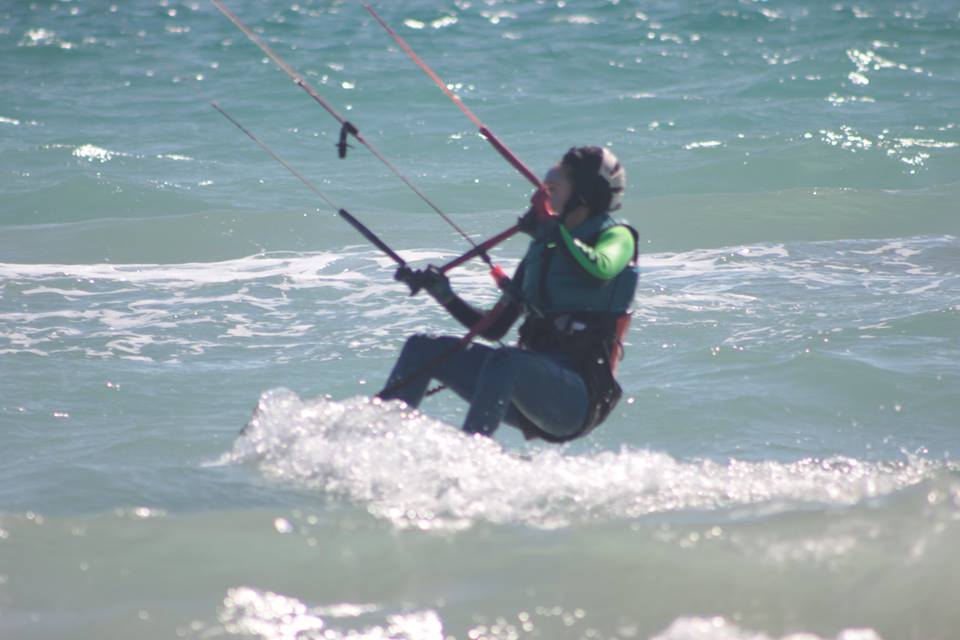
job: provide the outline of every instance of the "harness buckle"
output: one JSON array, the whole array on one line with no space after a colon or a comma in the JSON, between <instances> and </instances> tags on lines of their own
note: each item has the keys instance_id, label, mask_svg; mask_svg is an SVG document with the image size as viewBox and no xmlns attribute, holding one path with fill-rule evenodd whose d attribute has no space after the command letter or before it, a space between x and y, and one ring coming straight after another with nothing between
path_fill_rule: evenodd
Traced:
<instances>
[{"instance_id":1,"label":"harness buckle","mask_svg":"<svg viewBox=\"0 0 960 640\"><path fill-rule=\"evenodd\" d=\"M586 330L587 326L584 322L577 320L569 314L560 314L552 318L553 327L561 334L566 335L571 335Z\"/></svg>"}]
</instances>

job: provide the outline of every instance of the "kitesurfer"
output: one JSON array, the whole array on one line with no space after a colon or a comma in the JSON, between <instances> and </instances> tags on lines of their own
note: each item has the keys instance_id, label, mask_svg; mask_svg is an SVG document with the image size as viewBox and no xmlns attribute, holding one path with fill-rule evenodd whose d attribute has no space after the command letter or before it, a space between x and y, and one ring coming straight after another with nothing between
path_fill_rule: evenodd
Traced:
<instances>
[{"instance_id":1,"label":"kitesurfer","mask_svg":"<svg viewBox=\"0 0 960 640\"><path fill-rule=\"evenodd\" d=\"M537 187L530 210L514 226L477 244L428 198L304 79L220 0L212 0L219 10L341 125L338 156L346 157L349 136L364 146L473 246L471 250L442 266L412 271L403 258L347 210L339 207L216 103L215 108L332 208L336 213L399 265L396 277L409 285L412 293L424 289L470 330L461 337L411 336L379 398L403 400L415 408L422 401L431 378L439 380L472 403L463 428L468 432L492 435L502 420L520 428L527 437L560 442L584 435L605 419L622 394L614 376L630 317L629 309L636 287L637 234L631 227L615 221L608 215L619 207L625 182L624 171L611 151L598 147L572 148L548 174L545 185L441 80L393 29L384 22L368 2L362 4L399 45L477 127L478 131L506 161ZM454 294L444 273L474 257L482 258L505 295L490 312L481 313ZM512 281L492 262L486 251L521 230L534 238ZM493 348L471 343L477 335L498 341L521 315L525 315L518 347Z\"/></svg>"},{"instance_id":2,"label":"kitesurfer","mask_svg":"<svg viewBox=\"0 0 960 640\"><path fill-rule=\"evenodd\" d=\"M431 379L437 380L471 403L463 427L466 432L491 436L502 421L521 429L526 437L561 443L585 435L605 419L621 397L621 389L613 376L620 358L637 282L637 233L633 228L612 218L610 213L620 207L626 173L613 153L602 147L572 147L544 178L545 187L533 195L531 209L519 220L519 227L533 238L505 294L507 307L481 335L490 340L500 340L521 315L518 347L494 347L473 343L456 350L457 337L416 334L408 339L380 397L401 400L413 408L420 405ZM404 266L397 270L396 278L408 284L413 292L424 289L466 327L474 327L484 314L453 293L446 275L435 266L416 271ZM434 360L436 364L425 372L423 367Z\"/></svg>"}]
</instances>

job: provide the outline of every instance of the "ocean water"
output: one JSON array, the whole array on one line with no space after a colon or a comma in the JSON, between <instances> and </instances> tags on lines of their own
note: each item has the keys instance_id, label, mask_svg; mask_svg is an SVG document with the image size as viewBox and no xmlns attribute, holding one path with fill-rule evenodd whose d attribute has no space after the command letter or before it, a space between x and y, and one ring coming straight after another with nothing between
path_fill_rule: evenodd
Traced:
<instances>
[{"instance_id":1,"label":"ocean water","mask_svg":"<svg viewBox=\"0 0 960 640\"><path fill-rule=\"evenodd\" d=\"M0 639L159 638L365 639L948 640L960 637L960 9L950 1L813 2L566 0L417 0L377 3L378 9L495 133L540 173L572 145L607 144L627 167L630 182L621 215L640 230L642 278L621 378L625 397L607 423L587 438L563 447L525 442L506 426L490 441L460 434L465 405L448 392L427 400L420 413L372 401L407 335L416 331L463 333L431 300L410 297L392 279L392 264L208 105L214 99L416 265L448 260L469 246L361 147L336 159L337 125L209 3L166 0L6 1L0 11ZM505 228L523 211L531 189L354 1L232 2L228 4L476 240ZM455 288L480 305L497 295L479 263L452 272ZM492 251L497 262L512 268L525 249L518 237Z\"/></svg>"}]
</instances>

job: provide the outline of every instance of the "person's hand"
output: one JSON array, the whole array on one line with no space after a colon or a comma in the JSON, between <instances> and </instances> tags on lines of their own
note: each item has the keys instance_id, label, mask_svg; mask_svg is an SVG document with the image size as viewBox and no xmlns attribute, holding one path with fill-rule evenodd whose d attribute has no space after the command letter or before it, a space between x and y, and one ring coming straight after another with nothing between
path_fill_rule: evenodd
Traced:
<instances>
[{"instance_id":1,"label":"person's hand","mask_svg":"<svg viewBox=\"0 0 960 640\"><path fill-rule=\"evenodd\" d=\"M408 285L411 291L411 295L415 295L422 289L441 304L446 304L455 297L447 277L438 267L431 265L422 270L413 270L405 265L396 270L395 279Z\"/></svg>"},{"instance_id":2,"label":"person's hand","mask_svg":"<svg viewBox=\"0 0 960 640\"><path fill-rule=\"evenodd\" d=\"M445 305L453 299L455 294L453 292L448 278L439 268L433 265L428 265L428 267L420 272L420 279L421 287L432 297L438 302Z\"/></svg>"},{"instance_id":3,"label":"person's hand","mask_svg":"<svg viewBox=\"0 0 960 640\"><path fill-rule=\"evenodd\" d=\"M411 296L416 294L421 289L417 281L417 271L412 270L410 267L405 264L398 267L394 275L394 279L405 284L410 288Z\"/></svg>"},{"instance_id":4,"label":"person's hand","mask_svg":"<svg viewBox=\"0 0 960 640\"><path fill-rule=\"evenodd\" d=\"M518 226L521 231L535 238L539 238L552 228L556 223L558 218L553 212L550 206L550 197L547 189L538 189L531 198L531 206L528 210L518 221Z\"/></svg>"}]
</instances>

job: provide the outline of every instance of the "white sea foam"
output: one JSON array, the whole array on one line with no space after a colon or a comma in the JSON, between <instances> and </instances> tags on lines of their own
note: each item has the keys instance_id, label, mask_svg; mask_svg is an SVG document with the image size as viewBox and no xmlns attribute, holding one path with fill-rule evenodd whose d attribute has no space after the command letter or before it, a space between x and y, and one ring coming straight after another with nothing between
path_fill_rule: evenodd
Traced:
<instances>
[{"instance_id":1,"label":"white sea foam","mask_svg":"<svg viewBox=\"0 0 960 640\"><path fill-rule=\"evenodd\" d=\"M27 46L31 47L38 46L47 46L56 42L57 33L53 31L43 28L33 28L23 33L23 39L20 41L19 46Z\"/></svg>"},{"instance_id":2,"label":"white sea foam","mask_svg":"<svg viewBox=\"0 0 960 640\"><path fill-rule=\"evenodd\" d=\"M343 603L326 606L310 606L294 597L247 587L234 587L226 593L218 615L218 626L196 622L181 631L181 635L192 638L216 637L224 632L267 640L439 640L452 637L453 630L444 631L444 622L436 611L428 609L399 614L384 614L382 623L352 626L349 619L360 615L369 616L382 610L376 605ZM721 616L709 617L684 616L676 619L665 630L653 636L649 640L883 640L871 628L849 628L831 636L821 636L806 632L791 633L781 636L746 629ZM495 624L471 626L464 637L503 640L521 638L534 633L536 622L541 624L553 617L560 617L569 633L590 629L574 629L587 615L583 608L565 612L562 607L538 608L532 612L522 611L514 624L502 616ZM617 637L636 637L636 629L625 621L619 628ZM597 636L595 630L584 637Z\"/></svg>"},{"instance_id":3,"label":"white sea foam","mask_svg":"<svg viewBox=\"0 0 960 640\"><path fill-rule=\"evenodd\" d=\"M283 349L298 348L341 354L342 347L357 351L395 349L397 340L411 331L435 330L450 320L425 297L411 298L387 276L394 266L391 260L368 248L348 247L336 253L272 253L219 262L167 264L0 264L0 277L7 283L6 306L0 306L0 339L7 340L5 352L79 349L91 357L129 357L151 353L164 360L173 351L183 354L203 354L207 349L240 345ZM641 288L635 307L638 328L661 321L736 326L734 333L718 339L729 344L802 339L809 334L809 321L800 317L823 306L819 301L855 288L880 295L899 294L898 299L929 299L932 305L955 285L956 278L931 260L951 237L796 245L745 245L672 254L645 254L640 258ZM499 294L482 265L473 262L451 275L455 288L479 306L490 306ZM403 254L414 263L441 262L450 256L436 251L413 250ZM863 324L857 309L851 308L855 327ZM176 333L190 325L189 337ZM806 291L818 291L817 299L807 297ZM505 268L512 269L516 261L504 261ZM890 317L899 317L904 312L893 309ZM327 322L335 314L341 322ZM81 327L81 337L71 333Z\"/></svg>"},{"instance_id":4,"label":"white sea foam","mask_svg":"<svg viewBox=\"0 0 960 640\"><path fill-rule=\"evenodd\" d=\"M137 284L162 284L167 287L188 287L209 284L250 281L281 277L293 282L312 281L316 279L327 279L335 281L349 281L364 277L352 271L330 274L318 273L342 257L338 254L330 252L296 256L259 255L227 261L171 264L36 264L0 263L0 277L7 279L34 279L38 280L71 278L80 280L109 281Z\"/></svg>"},{"instance_id":5,"label":"white sea foam","mask_svg":"<svg viewBox=\"0 0 960 640\"><path fill-rule=\"evenodd\" d=\"M578 14L579 15L559 16L553 19L554 22L562 22L573 25L591 25L600 24L602 20L588 15Z\"/></svg>"},{"instance_id":6,"label":"white sea foam","mask_svg":"<svg viewBox=\"0 0 960 640\"><path fill-rule=\"evenodd\" d=\"M374 251L349 247L340 253L258 255L234 260L207 263L155 264L0 264L0 278L23 289L18 293L7 290L8 307L0 306L0 341L6 341L4 353L68 352L78 350L93 358L150 359L168 360L233 346L317 351L316 358L334 357L343 348L358 350L395 348L384 336L393 332L423 331L423 308L436 312L425 298L409 299L400 286L379 272L394 266ZM471 266L454 276L459 287L483 289L477 298L489 301L497 294L480 267ZM437 259L437 252L404 252L410 260ZM342 316L350 312L354 321L318 326L335 314ZM384 304L385 297L394 299L394 304ZM25 305L14 301L20 295ZM303 295L311 296L305 305Z\"/></svg>"},{"instance_id":7,"label":"white sea foam","mask_svg":"<svg viewBox=\"0 0 960 640\"><path fill-rule=\"evenodd\" d=\"M457 24L458 18L454 15L448 15L434 20L430 23L432 28L437 29L443 28Z\"/></svg>"},{"instance_id":8,"label":"white sea foam","mask_svg":"<svg viewBox=\"0 0 960 640\"><path fill-rule=\"evenodd\" d=\"M678 460L664 453L627 448L586 455L567 455L562 448L535 449L523 457L503 449L494 440L466 435L457 429L405 408L401 403L357 398L340 402L322 399L304 401L292 392L280 389L263 394L245 432L220 462L248 462L257 464L266 476L316 488L330 494L348 498L400 528L461 529L480 521L496 523L521 523L542 528L555 528L596 519L634 518L653 513L726 508L749 505L786 505L790 504L849 505L919 483L943 468L940 464L919 458L887 463L865 462L850 458L806 459L791 463L738 461Z\"/></svg>"},{"instance_id":9,"label":"white sea foam","mask_svg":"<svg viewBox=\"0 0 960 640\"><path fill-rule=\"evenodd\" d=\"M194 158L185 155L172 153L166 154L145 155L120 151L109 149L90 143L80 145L56 144L43 145L45 149L69 149L72 156L92 162L105 163L117 157L130 158L141 160L151 158L181 162L195 162ZM6 123L16 125L22 124L20 120L11 119L0 117L0 123ZM34 120L24 123L35 126L40 124Z\"/></svg>"},{"instance_id":10,"label":"white sea foam","mask_svg":"<svg viewBox=\"0 0 960 640\"><path fill-rule=\"evenodd\" d=\"M762 633L745 630L721 617L706 618L696 617L684 617L674 621L669 628L650 639L653 640L776 640L779 636L772 636ZM834 636L832 640L882 640L872 629L847 629ZM778 638L780 640L828 640L810 633L792 633Z\"/></svg>"},{"instance_id":11,"label":"white sea foam","mask_svg":"<svg viewBox=\"0 0 960 640\"><path fill-rule=\"evenodd\" d=\"M124 155L117 152L113 151L90 144L84 144L72 150L73 156L91 161L106 162L118 155Z\"/></svg>"},{"instance_id":12,"label":"white sea foam","mask_svg":"<svg viewBox=\"0 0 960 640\"><path fill-rule=\"evenodd\" d=\"M375 605L357 605L346 603L323 607L311 608L298 599L271 592L262 591L246 587L239 587L228 590L219 615L219 621L225 631L231 634L257 637L266 640L395 640L444 640L442 621L433 610L427 610L410 613L387 615L384 624L358 628L338 628L331 623L331 619L356 616L378 610Z\"/></svg>"},{"instance_id":13,"label":"white sea foam","mask_svg":"<svg viewBox=\"0 0 960 640\"><path fill-rule=\"evenodd\" d=\"M699 141L690 143L685 145L683 149L689 150L704 149L715 148L723 146L723 143L721 141L713 140L709 140L705 141Z\"/></svg>"},{"instance_id":14,"label":"white sea foam","mask_svg":"<svg viewBox=\"0 0 960 640\"><path fill-rule=\"evenodd\" d=\"M175 161L193 161L194 159L188 156L177 154L162 154L155 156L159 159L167 159Z\"/></svg>"},{"instance_id":15,"label":"white sea foam","mask_svg":"<svg viewBox=\"0 0 960 640\"><path fill-rule=\"evenodd\" d=\"M493 11L489 10L481 11L481 16L487 19L490 23L495 25L506 19L517 19L518 16L515 12L506 10L499 10Z\"/></svg>"}]
</instances>

